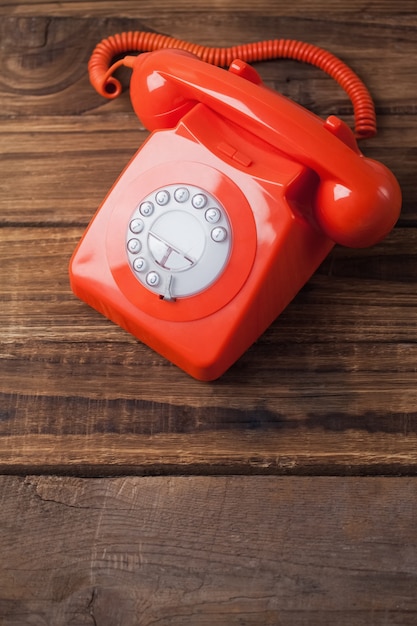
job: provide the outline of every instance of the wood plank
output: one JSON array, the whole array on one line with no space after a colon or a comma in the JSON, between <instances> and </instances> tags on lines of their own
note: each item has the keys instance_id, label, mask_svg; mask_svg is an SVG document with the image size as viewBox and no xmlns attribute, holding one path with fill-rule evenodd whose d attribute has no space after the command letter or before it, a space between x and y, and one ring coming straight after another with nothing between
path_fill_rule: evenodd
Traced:
<instances>
[{"instance_id":1,"label":"wood plank","mask_svg":"<svg viewBox=\"0 0 417 626\"><path fill-rule=\"evenodd\" d=\"M210 5L210 13L230 13L234 15L239 10L251 13L278 15L317 14L331 19L336 11L356 16L358 20L365 20L375 15L397 15L396 19L415 15L415 5L413 0L402 0L394 5L390 0L379 0L371 5L365 0L352 0L348 3L342 3L338 0L298 0L280 5L273 0L260 0L255 4L250 0L213 0ZM155 17L155 7L148 3L133 3L129 0L97 0L93 2L86 0L65 0L58 3L54 0L27 0L12 4L7 0L0 0L0 12L19 15L54 15L66 16L79 15L113 17L151 17ZM173 12L173 6L171 0L159 0L157 9L157 13ZM175 4L175 12L189 12L190 6L189 0L177 0ZM207 13L207 3L203 0L195 0L192 5L193 11Z\"/></svg>"},{"instance_id":2,"label":"wood plank","mask_svg":"<svg viewBox=\"0 0 417 626\"><path fill-rule=\"evenodd\" d=\"M74 478L31 477L1 477L0 482L0 581L0 619L4 626L27 624L134 626L143 625L189 626L280 624L291 626L324 626L415 625L417 618L417 576L416 525L417 479L251 478L129 478L88 481Z\"/></svg>"},{"instance_id":3,"label":"wood plank","mask_svg":"<svg viewBox=\"0 0 417 626\"><path fill-rule=\"evenodd\" d=\"M1 350L0 363L0 469L9 472L37 470L95 475L105 473L212 473L391 473L417 472L417 425L416 320L417 297L415 292L417 236L415 229L396 229L385 241L370 250L336 249L290 306L225 376L214 384L195 381L78 300L70 292L67 276L68 259L83 229L77 228L3 228L0 243Z\"/></svg>"},{"instance_id":4,"label":"wood plank","mask_svg":"<svg viewBox=\"0 0 417 626\"><path fill-rule=\"evenodd\" d=\"M299 13L291 18L269 10L249 19L245 11L235 13L233 20L225 20L221 14L208 11L204 14L184 12L157 13L161 17L144 22L132 19L115 18L100 20L89 17L18 17L12 14L4 17L0 23L2 78L0 86L0 100L2 116L21 114L81 114L104 102L91 88L87 76L87 62L94 47L103 38L125 30L145 30L159 32L210 46L231 46L253 41L280 38L304 40L308 31L308 41L329 50L349 64L363 79L372 93L380 112L405 113L414 111L413 89L414 69L412 63L404 63L404 58L413 58L415 32L417 17L412 15L379 17L374 19L352 18L342 12L333 14L329 22L328 12L315 19ZM257 66L268 84L317 112L352 112L345 93L321 71L306 64L282 60L278 62L265 62ZM381 58L381 47L390 52Z\"/></svg>"}]
</instances>

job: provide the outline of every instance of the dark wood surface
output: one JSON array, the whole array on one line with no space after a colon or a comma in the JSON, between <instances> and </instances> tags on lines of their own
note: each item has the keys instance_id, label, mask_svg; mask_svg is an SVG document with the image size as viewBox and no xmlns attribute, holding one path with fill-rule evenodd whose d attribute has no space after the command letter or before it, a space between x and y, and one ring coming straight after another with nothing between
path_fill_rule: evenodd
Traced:
<instances>
[{"instance_id":1,"label":"dark wood surface","mask_svg":"<svg viewBox=\"0 0 417 626\"><path fill-rule=\"evenodd\" d=\"M336 624L343 626L366 626L380 624L416 625L416 517L415 478L345 478L256 477L124 478L101 480L35 476L3 478L0 500L0 522L2 529L2 543L0 612L2 624L101 625L211 626L215 624L241 626Z\"/></svg>"},{"instance_id":2,"label":"dark wood surface","mask_svg":"<svg viewBox=\"0 0 417 626\"><path fill-rule=\"evenodd\" d=\"M415 519L417 490L417 225L416 6L414 1L294 1L157 2L0 2L0 473L0 624L126 625L135 624L414 624L417 620L417 564ZM283 314L221 379L210 384L195 381L75 298L69 289L67 261L102 198L147 134L132 111L127 92L114 102L103 101L90 87L86 67L91 50L101 38L127 29L154 31L217 47L280 37L306 40L338 54L363 78L375 99L379 128L377 136L360 144L365 154L384 162L396 175L403 190L403 210L397 226L385 241L368 250L335 249ZM257 64L266 83L324 117L333 113L352 124L352 109L343 91L320 70L290 60Z\"/></svg>"}]
</instances>

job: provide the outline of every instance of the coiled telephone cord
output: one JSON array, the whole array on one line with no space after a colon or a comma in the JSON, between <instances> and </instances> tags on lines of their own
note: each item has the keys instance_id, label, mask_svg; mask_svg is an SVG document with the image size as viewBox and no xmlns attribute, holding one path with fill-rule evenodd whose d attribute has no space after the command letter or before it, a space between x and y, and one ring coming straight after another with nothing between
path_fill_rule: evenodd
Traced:
<instances>
[{"instance_id":1,"label":"coiled telephone cord","mask_svg":"<svg viewBox=\"0 0 417 626\"><path fill-rule=\"evenodd\" d=\"M331 53L315 45L295 40L280 39L251 43L225 48L208 47L155 33L139 31L121 32L102 40L95 48L90 58L88 66L90 81L98 93L109 99L117 97L122 91L121 83L111 74L122 65L131 65L127 60L122 59L112 64L113 59L121 54L135 52L148 52L164 48L174 48L191 52L204 61L217 66L228 67L236 58L249 63L282 58L286 58L308 63L321 69L332 77L345 91L351 100L353 106L355 122L355 134L358 139L369 138L376 134L376 116L373 100L367 88L358 76L343 62Z\"/></svg>"}]
</instances>

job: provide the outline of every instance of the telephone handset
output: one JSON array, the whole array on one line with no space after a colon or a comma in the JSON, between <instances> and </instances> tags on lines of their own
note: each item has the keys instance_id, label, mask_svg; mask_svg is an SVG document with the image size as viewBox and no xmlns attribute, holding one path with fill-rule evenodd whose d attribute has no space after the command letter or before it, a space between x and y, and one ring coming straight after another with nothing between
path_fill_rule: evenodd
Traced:
<instances>
[{"instance_id":1,"label":"telephone handset","mask_svg":"<svg viewBox=\"0 0 417 626\"><path fill-rule=\"evenodd\" d=\"M302 107L265 87L256 71L242 60L233 60L228 71L209 64L185 50L162 49L123 59L123 63L132 68L130 91L133 108L144 125L153 132L129 164L107 196L72 257L70 269L71 283L75 294L193 376L202 380L215 379L230 367L284 309L336 243L354 247L370 246L383 238L393 227L400 212L401 194L396 179L383 164L362 156L350 127L333 115L324 121ZM104 90L115 87L106 73ZM368 104L365 117L370 117Z\"/></svg>"},{"instance_id":2,"label":"telephone handset","mask_svg":"<svg viewBox=\"0 0 417 626\"><path fill-rule=\"evenodd\" d=\"M264 88L260 78L253 83L254 71L249 80L240 80L247 70L244 63L235 62L227 73L218 67L207 65L186 53L162 50L137 57L134 63L130 89L132 104L137 115L149 130L173 127L199 101L211 110L243 127L316 173L320 179L315 205L315 215L322 229L336 242L349 246L359 247L371 245L387 234L393 226L392 198L397 192L398 185L392 174L381 164L362 156L357 149L355 139L349 128L333 117L324 122L306 110L280 95Z\"/></svg>"}]
</instances>

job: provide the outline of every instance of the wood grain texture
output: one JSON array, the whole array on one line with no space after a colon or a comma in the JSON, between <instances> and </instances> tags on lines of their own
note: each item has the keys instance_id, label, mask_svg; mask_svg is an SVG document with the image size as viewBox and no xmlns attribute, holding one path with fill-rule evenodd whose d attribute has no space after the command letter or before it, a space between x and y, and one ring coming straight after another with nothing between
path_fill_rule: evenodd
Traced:
<instances>
[{"instance_id":1,"label":"wood grain texture","mask_svg":"<svg viewBox=\"0 0 417 626\"><path fill-rule=\"evenodd\" d=\"M191 7L189 0L178 0L173 7L172 0L160 0L156 8L149 3L135 2L131 0L65 0L58 3L54 0L26 0L13 3L8 0L0 0L0 10L5 14L26 15L40 15L67 16L78 15L100 17L125 17L137 19L141 16L154 19L159 15L168 13L175 16L176 12L191 14L196 13L227 14L231 19L239 10L254 16L267 13L273 16L281 16L302 14L313 15L319 15L331 21L339 14L349 14L357 15L358 21L365 20L371 20L381 16L395 20L406 20L409 15L415 16L415 5L413 0L402 0L395 8L390 0L379 0L371 5L365 0L352 0L348 3L342 3L338 0L295 0L291 3L280 5L270 0L260 0L255 4L250 0L213 0L209 7L204 0L195 0Z\"/></svg>"},{"instance_id":2,"label":"wood grain texture","mask_svg":"<svg viewBox=\"0 0 417 626\"><path fill-rule=\"evenodd\" d=\"M102 474L256 473L331 474L415 474L417 466L416 242L417 190L415 183L417 125L414 100L416 16L410 3L327 3L298 1L284 6L277 2L192 4L182 1L173 5L167 1L154 6L128 2L0 3L0 124L1 148L0 213L0 470L7 472ZM68 261L78 239L113 182L147 135L132 111L127 92L115 102L103 101L89 85L85 64L94 45L105 36L130 28L160 31L211 45L225 45L281 36L306 39L333 51L353 66L367 82L376 100L380 130L376 138L363 143L365 153L386 163L398 176L405 200L399 225L385 241L371 249L355 251L337 247L280 318L220 381L208 384L196 382L73 297L68 284ZM323 116L335 112L351 123L351 106L342 90L319 70L296 62L278 61L258 65L266 83Z\"/></svg>"},{"instance_id":3,"label":"wood grain texture","mask_svg":"<svg viewBox=\"0 0 417 626\"><path fill-rule=\"evenodd\" d=\"M87 480L31 476L0 478L0 581L0 614L2 626L43 625L149 626L156 624L169 626L232 625L339 626L412 625L416 623L417 551L415 525L417 510L417 479L247 478L137 478Z\"/></svg>"},{"instance_id":4,"label":"wood grain texture","mask_svg":"<svg viewBox=\"0 0 417 626\"><path fill-rule=\"evenodd\" d=\"M417 623L417 476L417 223L416 0L295 0L289 3L272 0L161 0L157 3L127 0L0 1L0 472L10 475L0 477L0 626L282 626L410 626ZM361 145L365 154L384 162L397 176L403 191L403 209L398 225L385 241L367 251L336 248L283 314L220 380L210 384L195 381L75 298L68 287L68 260L79 238L116 177L148 135L132 112L127 90L117 101L105 102L90 88L86 68L91 49L104 37L128 29L156 31L215 47L283 37L310 41L339 55L365 80L376 102L379 133ZM266 83L323 117L335 113L351 124L353 111L343 91L319 70L290 60L256 65ZM128 86L129 73L121 73L122 82Z\"/></svg>"},{"instance_id":5,"label":"wood grain texture","mask_svg":"<svg viewBox=\"0 0 417 626\"><path fill-rule=\"evenodd\" d=\"M417 393L415 364L417 360L416 297L416 235L414 229L398 229L376 248L354 252L338 247L281 317L220 381L209 383L196 382L72 296L66 278L68 258L81 232L81 228L9 228L2 230L0 280L3 305L0 314L2 333L2 357L0 361L0 467L5 471L69 471L77 473L174 472L277 473L415 473L417 468Z\"/></svg>"},{"instance_id":6,"label":"wood grain texture","mask_svg":"<svg viewBox=\"0 0 417 626\"><path fill-rule=\"evenodd\" d=\"M2 312L3 346L1 365L1 461L3 470L36 467L47 470L89 473L216 471L233 472L416 472L416 439L415 333L410 335L408 320L416 305L412 289L415 279L415 241L409 237L413 230L399 231L373 250L358 252L354 264L346 261L344 249L336 250L312 281L252 349L221 381L207 385L192 380L72 297L64 279L68 257L80 232L57 229L9 229L10 239L5 238L1 282L4 287ZM395 273L388 249L393 255L401 247L402 281L396 284L396 307L386 292L386 278ZM15 260L29 258L38 271L36 284L23 261L19 273L13 272ZM369 274L359 294L357 284L366 267ZM240 380L246 379L245 389L236 393ZM339 283L337 293L331 286L335 277ZM410 259L407 271L405 261L407 252ZM391 240L401 234L399 243Z\"/></svg>"}]
</instances>

